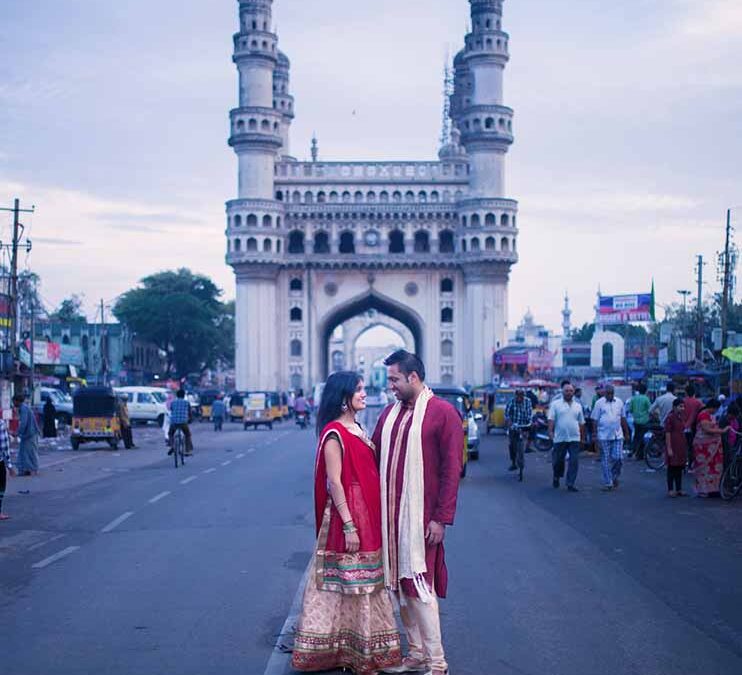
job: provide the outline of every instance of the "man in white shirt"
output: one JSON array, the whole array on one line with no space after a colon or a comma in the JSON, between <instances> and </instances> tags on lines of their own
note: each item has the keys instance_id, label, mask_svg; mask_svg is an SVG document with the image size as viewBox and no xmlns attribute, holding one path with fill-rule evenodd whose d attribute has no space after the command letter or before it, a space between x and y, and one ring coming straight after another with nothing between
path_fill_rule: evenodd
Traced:
<instances>
[{"instance_id":1,"label":"man in white shirt","mask_svg":"<svg viewBox=\"0 0 742 675\"><path fill-rule=\"evenodd\" d=\"M554 400L550 405L548 415L549 435L553 442L552 460L553 468L553 488L559 488L561 479L565 472L565 458L569 453L569 462L567 474L567 489L571 492L578 492L575 484L579 466L579 456L581 445L584 441L584 429L585 421L582 406L574 397L575 391L574 387L568 382L563 384L561 398Z\"/></svg>"},{"instance_id":2,"label":"man in white shirt","mask_svg":"<svg viewBox=\"0 0 742 675\"><path fill-rule=\"evenodd\" d=\"M624 413L623 401L615 397L614 387L608 384L604 389L604 396L596 402L591 415L594 433L597 439L600 450L603 479L602 490L609 491L618 488L622 465L623 453L623 443L631 437Z\"/></svg>"},{"instance_id":3,"label":"man in white shirt","mask_svg":"<svg viewBox=\"0 0 742 675\"><path fill-rule=\"evenodd\" d=\"M674 383L668 382L665 393L658 397L656 399L650 408L650 416L657 415L661 424L664 425L666 419L673 409L673 403L676 397L674 393L675 389Z\"/></svg>"}]
</instances>

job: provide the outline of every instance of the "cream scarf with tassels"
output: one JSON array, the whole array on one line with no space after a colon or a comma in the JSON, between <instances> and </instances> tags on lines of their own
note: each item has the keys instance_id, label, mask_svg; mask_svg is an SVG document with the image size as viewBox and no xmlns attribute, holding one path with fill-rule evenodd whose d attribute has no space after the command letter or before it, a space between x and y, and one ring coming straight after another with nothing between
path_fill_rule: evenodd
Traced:
<instances>
[{"instance_id":1,"label":"cream scarf with tassels","mask_svg":"<svg viewBox=\"0 0 742 675\"><path fill-rule=\"evenodd\" d=\"M398 548L398 579L413 579L420 600L427 603L433 599L424 577L427 570L424 524L424 480L422 438L422 426L428 404L434 393L426 386L416 400L408 439L404 466L402 492L399 517ZM383 558L385 579L387 587L391 587L391 566L389 552L389 500L387 475L390 456L392 429L402 409L402 402L397 402L388 415L382 430L380 462Z\"/></svg>"}]
</instances>

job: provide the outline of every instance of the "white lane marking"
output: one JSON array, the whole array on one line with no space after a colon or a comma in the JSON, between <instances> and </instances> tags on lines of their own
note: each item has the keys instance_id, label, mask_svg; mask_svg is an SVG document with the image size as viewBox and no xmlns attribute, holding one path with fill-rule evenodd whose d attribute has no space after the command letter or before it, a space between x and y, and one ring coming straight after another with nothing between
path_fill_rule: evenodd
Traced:
<instances>
[{"instance_id":1,"label":"white lane marking","mask_svg":"<svg viewBox=\"0 0 742 675\"><path fill-rule=\"evenodd\" d=\"M256 452L256 448L251 448L247 450L247 453L250 454Z\"/></svg>"},{"instance_id":2,"label":"white lane marking","mask_svg":"<svg viewBox=\"0 0 742 675\"><path fill-rule=\"evenodd\" d=\"M203 471L204 474L207 474L212 473L216 471L216 470L217 469L212 467Z\"/></svg>"},{"instance_id":3,"label":"white lane marking","mask_svg":"<svg viewBox=\"0 0 742 675\"><path fill-rule=\"evenodd\" d=\"M171 494L171 492L169 491L165 491L155 496L149 500L149 503L153 504L159 501L167 496Z\"/></svg>"},{"instance_id":4,"label":"white lane marking","mask_svg":"<svg viewBox=\"0 0 742 675\"><path fill-rule=\"evenodd\" d=\"M306 584L312 569L312 561L310 561L300 583L294 598L286 620L277 638L270 658L267 663L264 675L282 675L287 672L291 654L286 652L282 647L284 638L290 636L294 628L300 610Z\"/></svg>"},{"instance_id":5,"label":"white lane marking","mask_svg":"<svg viewBox=\"0 0 742 675\"><path fill-rule=\"evenodd\" d=\"M111 531L117 527L122 523L133 515L133 512L126 512L112 521L101 530L101 533L107 533Z\"/></svg>"},{"instance_id":6,"label":"white lane marking","mask_svg":"<svg viewBox=\"0 0 742 675\"><path fill-rule=\"evenodd\" d=\"M26 551L32 551L54 542L66 536L65 534L59 534L49 539L35 544L29 547Z\"/></svg>"},{"instance_id":7,"label":"white lane marking","mask_svg":"<svg viewBox=\"0 0 742 675\"><path fill-rule=\"evenodd\" d=\"M245 454L244 453L240 453L236 455L236 459L239 459L244 458Z\"/></svg>"},{"instance_id":8,"label":"white lane marking","mask_svg":"<svg viewBox=\"0 0 742 675\"><path fill-rule=\"evenodd\" d=\"M231 460L227 460L223 462L222 461L221 466L225 467L231 464L232 462Z\"/></svg>"},{"instance_id":9,"label":"white lane marking","mask_svg":"<svg viewBox=\"0 0 742 675\"><path fill-rule=\"evenodd\" d=\"M181 485L185 485L195 480L199 477L194 475L187 478L181 481L180 482Z\"/></svg>"},{"instance_id":10,"label":"white lane marking","mask_svg":"<svg viewBox=\"0 0 742 675\"><path fill-rule=\"evenodd\" d=\"M43 560L32 565L32 568L37 569L41 569L67 556L74 552L80 548L79 546L71 546Z\"/></svg>"}]
</instances>

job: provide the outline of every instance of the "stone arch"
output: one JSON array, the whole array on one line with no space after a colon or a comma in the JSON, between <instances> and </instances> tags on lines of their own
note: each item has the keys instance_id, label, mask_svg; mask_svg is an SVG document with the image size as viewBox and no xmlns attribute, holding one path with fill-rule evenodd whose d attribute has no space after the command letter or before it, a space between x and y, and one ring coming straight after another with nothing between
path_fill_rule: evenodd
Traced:
<instances>
[{"instance_id":1,"label":"stone arch","mask_svg":"<svg viewBox=\"0 0 742 675\"><path fill-rule=\"evenodd\" d=\"M240 227L242 224L242 218L240 214L236 214L234 217L233 224L234 222L234 227Z\"/></svg>"},{"instance_id":2,"label":"stone arch","mask_svg":"<svg viewBox=\"0 0 742 675\"><path fill-rule=\"evenodd\" d=\"M509 239L506 237L502 237L501 242L500 250L504 252L509 252L510 248L509 243Z\"/></svg>"},{"instance_id":3,"label":"stone arch","mask_svg":"<svg viewBox=\"0 0 742 675\"><path fill-rule=\"evenodd\" d=\"M428 253L430 250L430 240L428 232L420 230L415 233L414 240L414 251L417 253Z\"/></svg>"},{"instance_id":4,"label":"stone arch","mask_svg":"<svg viewBox=\"0 0 742 675\"><path fill-rule=\"evenodd\" d=\"M253 237L249 237L246 243L246 250L250 252L256 252L258 248L257 239Z\"/></svg>"},{"instance_id":5,"label":"stone arch","mask_svg":"<svg viewBox=\"0 0 742 675\"><path fill-rule=\"evenodd\" d=\"M625 351L625 340L618 334L609 330L597 330L591 341L591 367L601 369L606 372L610 369L614 371L621 371L624 369ZM611 362L607 363L608 357Z\"/></svg>"},{"instance_id":6,"label":"stone arch","mask_svg":"<svg viewBox=\"0 0 742 675\"><path fill-rule=\"evenodd\" d=\"M272 252L272 241L270 238L266 238L263 242L263 252L269 253Z\"/></svg>"},{"instance_id":7,"label":"stone arch","mask_svg":"<svg viewBox=\"0 0 742 675\"><path fill-rule=\"evenodd\" d=\"M293 230L289 235L288 254L303 254L305 251L305 241L304 232L297 230Z\"/></svg>"},{"instance_id":8,"label":"stone arch","mask_svg":"<svg viewBox=\"0 0 742 675\"><path fill-rule=\"evenodd\" d=\"M267 228L271 228L272 226L272 219L270 215L264 215L262 221L262 226Z\"/></svg>"},{"instance_id":9,"label":"stone arch","mask_svg":"<svg viewBox=\"0 0 742 675\"><path fill-rule=\"evenodd\" d=\"M448 229L443 229L439 234L439 253L455 253L455 246L454 233Z\"/></svg>"},{"instance_id":10,"label":"stone arch","mask_svg":"<svg viewBox=\"0 0 742 675\"><path fill-rule=\"evenodd\" d=\"M504 226L508 226L509 224L509 218L508 214L502 214L501 219L501 225Z\"/></svg>"},{"instance_id":11,"label":"stone arch","mask_svg":"<svg viewBox=\"0 0 742 675\"><path fill-rule=\"evenodd\" d=\"M248 227L253 227L257 226L258 221L257 220L257 216L254 214L249 214L246 219L246 223Z\"/></svg>"},{"instance_id":12,"label":"stone arch","mask_svg":"<svg viewBox=\"0 0 742 675\"><path fill-rule=\"evenodd\" d=\"M394 300L375 291L371 290L344 303L334 306L318 323L318 333L320 337L320 374L325 379L329 373L329 344L330 338L335 328L350 319L371 309L375 310L400 322L409 329L413 336L415 352L425 361L425 356L423 340L424 330L424 323L422 319L414 310Z\"/></svg>"},{"instance_id":13,"label":"stone arch","mask_svg":"<svg viewBox=\"0 0 742 675\"><path fill-rule=\"evenodd\" d=\"M329 234L324 231L317 231L314 236L313 249L314 253L319 254L326 254L330 253L330 243Z\"/></svg>"},{"instance_id":14,"label":"stone arch","mask_svg":"<svg viewBox=\"0 0 742 675\"><path fill-rule=\"evenodd\" d=\"M405 245L404 234L400 229L395 229L390 232L389 237L389 253L405 253Z\"/></svg>"}]
</instances>

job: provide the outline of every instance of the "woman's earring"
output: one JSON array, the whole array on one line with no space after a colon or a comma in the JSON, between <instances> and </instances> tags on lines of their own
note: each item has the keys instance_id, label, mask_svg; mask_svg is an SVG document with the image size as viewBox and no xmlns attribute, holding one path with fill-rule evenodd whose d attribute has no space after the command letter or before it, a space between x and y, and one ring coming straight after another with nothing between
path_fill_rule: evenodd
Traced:
<instances>
[{"instance_id":1,"label":"woman's earring","mask_svg":"<svg viewBox=\"0 0 742 675\"><path fill-rule=\"evenodd\" d=\"M343 412L347 412L348 410L348 405L344 403L341 406L342 413Z\"/></svg>"}]
</instances>

